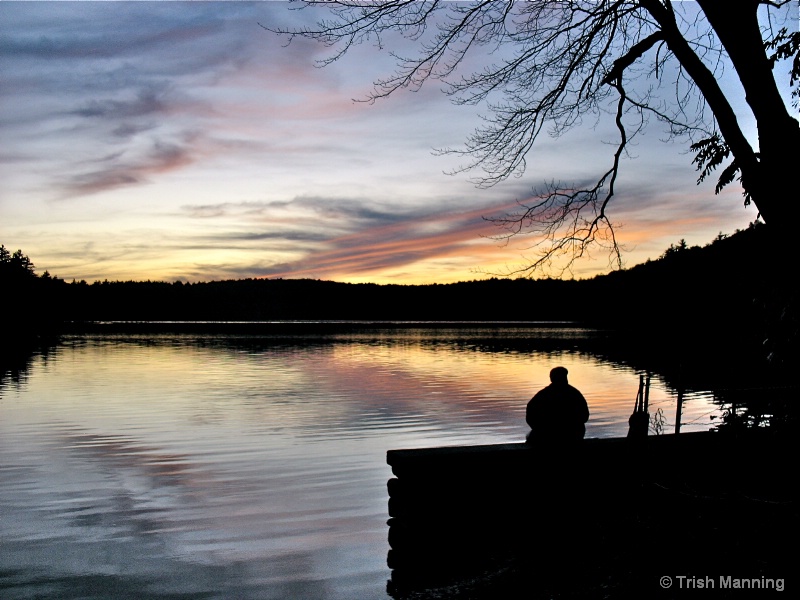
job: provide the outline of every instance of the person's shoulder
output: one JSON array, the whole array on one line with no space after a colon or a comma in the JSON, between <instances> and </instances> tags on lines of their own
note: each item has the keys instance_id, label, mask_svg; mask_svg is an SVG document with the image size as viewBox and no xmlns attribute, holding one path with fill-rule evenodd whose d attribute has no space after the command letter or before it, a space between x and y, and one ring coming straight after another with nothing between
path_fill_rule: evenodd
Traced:
<instances>
[{"instance_id":1,"label":"person's shoulder","mask_svg":"<svg viewBox=\"0 0 800 600\"><path fill-rule=\"evenodd\" d=\"M581 397L583 397L583 394L575 387L571 385L566 386L569 388L571 392Z\"/></svg>"},{"instance_id":2,"label":"person's shoulder","mask_svg":"<svg viewBox=\"0 0 800 600\"><path fill-rule=\"evenodd\" d=\"M535 401L534 400L543 398L547 396L551 393L550 386L548 386L541 389L535 393L531 399L531 401Z\"/></svg>"}]
</instances>

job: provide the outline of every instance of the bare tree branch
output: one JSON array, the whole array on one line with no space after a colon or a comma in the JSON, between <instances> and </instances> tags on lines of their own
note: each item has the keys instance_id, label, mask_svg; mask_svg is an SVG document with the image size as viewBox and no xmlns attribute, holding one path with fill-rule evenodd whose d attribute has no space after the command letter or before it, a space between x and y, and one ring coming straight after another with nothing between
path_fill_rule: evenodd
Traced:
<instances>
[{"instance_id":1,"label":"bare tree branch","mask_svg":"<svg viewBox=\"0 0 800 600\"><path fill-rule=\"evenodd\" d=\"M623 118L627 97L620 75L613 81L609 82L619 93L615 122L620 134L620 140L615 151L611 168L603 174L591 188L572 190L550 184L546 192L538 197L536 202L530 205L519 204L523 211L502 217L486 219L506 229L507 233L495 239L506 239L523 234L541 237L529 249L539 250L539 257L531 260L524 266L502 274L508 276L529 276L545 267L549 269L556 268L560 275L570 272L575 262L586 254L592 245L607 248L613 258L609 263L616 268L622 268L621 248L618 243L614 227L607 214L607 208L615 193L615 186L621 160L629 141Z\"/></svg>"}]
</instances>

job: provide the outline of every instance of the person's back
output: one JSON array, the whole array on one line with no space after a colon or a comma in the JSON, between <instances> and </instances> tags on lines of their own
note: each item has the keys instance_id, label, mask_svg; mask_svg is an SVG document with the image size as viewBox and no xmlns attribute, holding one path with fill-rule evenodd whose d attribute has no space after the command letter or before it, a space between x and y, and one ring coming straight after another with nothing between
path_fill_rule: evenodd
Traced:
<instances>
[{"instance_id":1,"label":"person's back","mask_svg":"<svg viewBox=\"0 0 800 600\"><path fill-rule=\"evenodd\" d=\"M588 404L579 390L569 384L567 380L568 370L563 367L555 367L550 374L551 384L540 391L529 401L526 411L526 421L531 428L531 432L528 437L528 441L559 441L578 440L583 438L585 434L585 424L588 420L589 416Z\"/></svg>"}]
</instances>

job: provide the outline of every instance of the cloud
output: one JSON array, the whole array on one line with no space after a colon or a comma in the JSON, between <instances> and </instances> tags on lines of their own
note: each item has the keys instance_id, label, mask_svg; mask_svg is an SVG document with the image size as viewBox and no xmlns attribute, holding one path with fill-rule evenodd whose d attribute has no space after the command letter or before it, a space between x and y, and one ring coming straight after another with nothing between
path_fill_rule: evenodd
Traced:
<instances>
[{"instance_id":1,"label":"cloud","mask_svg":"<svg viewBox=\"0 0 800 600\"><path fill-rule=\"evenodd\" d=\"M138 5L134 3L86 6L80 4L51 2L45 8L34 6L4 7L13 17L20 28L14 35L0 38L0 50L6 57L70 61L79 60L99 60L113 58L136 58L146 53L168 50L178 44L201 42L224 32L224 20L213 16L213 8L200 6L176 8L163 4ZM42 10L46 10L47 18L42 18Z\"/></svg>"},{"instance_id":2,"label":"cloud","mask_svg":"<svg viewBox=\"0 0 800 600\"><path fill-rule=\"evenodd\" d=\"M104 168L75 174L68 177L62 187L68 197L94 194L114 189L148 182L151 175L171 171L185 166L193 162L194 158L189 146L155 140L144 156L137 159L125 160L123 153L116 153L97 161L109 163Z\"/></svg>"},{"instance_id":3,"label":"cloud","mask_svg":"<svg viewBox=\"0 0 800 600\"><path fill-rule=\"evenodd\" d=\"M135 124L127 122L123 122L111 130L111 136L125 140L128 140L142 133L153 130L156 126L155 122L151 121L146 123L139 123Z\"/></svg>"},{"instance_id":4,"label":"cloud","mask_svg":"<svg viewBox=\"0 0 800 600\"><path fill-rule=\"evenodd\" d=\"M134 99L126 101L109 99L103 100L88 100L82 108L75 109L70 113L81 117L90 118L121 119L162 114L169 112L169 106L164 97L164 91L150 88L141 90Z\"/></svg>"},{"instance_id":5,"label":"cloud","mask_svg":"<svg viewBox=\"0 0 800 600\"><path fill-rule=\"evenodd\" d=\"M199 205L182 205L181 212L193 218L201 219L218 218L228 218L232 219L246 217L250 223L256 221L265 227L274 224L286 225L293 222L311 229L338 223L337 228L343 228L353 231L369 227L379 227L398 222L405 222L427 217L433 213L441 211L441 207L425 206L389 205L385 202L361 198L310 196L300 196L289 200L230 202Z\"/></svg>"},{"instance_id":6,"label":"cloud","mask_svg":"<svg viewBox=\"0 0 800 600\"><path fill-rule=\"evenodd\" d=\"M421 261L461 255L488 231L487 223L481 218L487 211L486 207L468 211L430 215L426 217L417 216L378 226L366 228L350 234L330 239L320 249L311 251L298 261L276 265L263 274L278 277L340 278L348 274L355 275L377 274L399 267L408 267Z\"/></svg>"}]
</instances>

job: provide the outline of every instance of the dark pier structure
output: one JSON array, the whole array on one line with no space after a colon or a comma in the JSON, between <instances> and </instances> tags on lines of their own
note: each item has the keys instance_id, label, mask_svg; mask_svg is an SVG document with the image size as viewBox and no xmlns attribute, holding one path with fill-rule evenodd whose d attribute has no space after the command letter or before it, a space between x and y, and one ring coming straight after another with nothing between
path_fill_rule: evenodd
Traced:
<instances>
[{"instance_id":1,"label":"dark pier structure","mask_svg":"<svg viewBox=\"0 0 800 600\"><path fill-rule=\"evenodd\" d=\"M607 439L588 439L572 444L513 444L392 450L386 455L394 477L388 481L390 550L387 559L393 574L387 589L394 598L413 597L414 590L456 584L471 590L467 594L452 593L446 597L500 597L511 588L536 588L546 591L605 589L609 596L674 594L659 584L662 575L730 575L742 577L791 577L794 553L784 550L797 540L796 440L751 430L746 436L709 432Z\"/></svg>"}]
</instances>

